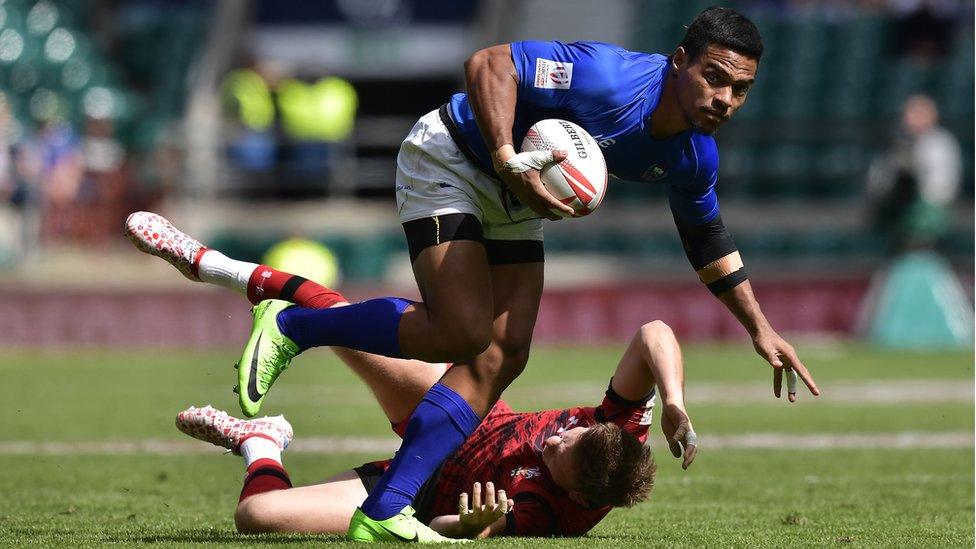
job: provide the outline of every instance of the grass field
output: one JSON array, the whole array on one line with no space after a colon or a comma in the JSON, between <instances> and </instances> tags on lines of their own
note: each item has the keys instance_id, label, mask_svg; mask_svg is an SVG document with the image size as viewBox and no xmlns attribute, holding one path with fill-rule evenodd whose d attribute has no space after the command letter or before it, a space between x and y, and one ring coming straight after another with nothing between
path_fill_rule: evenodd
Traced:
<instances>
[{"instance_id":1,"label":"grass field","mask_svg":"<svg viewBox=\"0 0 976 549\"><path fill-rule=\"evenodd\" d=\"M690 471L683 471L665 451L658 451L659 479L651 500L634 508L615 511L585 538L560 540L493 540L479 544L500 547L703 547L871 546L973 547L973 355L878 352L861 346L800 344L800 350L825 394L819 402L805 396L793 407L771 397L770 375L748 347L686 346L688 407L701 439L701 453ZM166 451L168 441L183 441L173 426L173 414L188 405L210 403L233 412L237 401L232 393L234 350L204 353L176 351L84 351L43 354L7 350L0 365L6 383L0 410L0 546L82 546L341 545L337 537L270 536L246 537L234 533L232 514L243 472L239 458L209 452ZM381 441L392 440L386 422L364 388L327 351L304 355L279 381L265 406L266 413L285 413L295 427L297 440L307 437L366 437ZM518 409L598 403L617 356L617 348L539 349L506 398ZM296 484L311 483L385 453L285 453L285 462ZM772 449L749 443L759 434L783 443ZM664 447L655 427L651 446ZM855 442L867 436L882 447ZM924 438L945 435L946 444ZM136 446L109 446L114 440Z\"/></svg>"}]
</instances>

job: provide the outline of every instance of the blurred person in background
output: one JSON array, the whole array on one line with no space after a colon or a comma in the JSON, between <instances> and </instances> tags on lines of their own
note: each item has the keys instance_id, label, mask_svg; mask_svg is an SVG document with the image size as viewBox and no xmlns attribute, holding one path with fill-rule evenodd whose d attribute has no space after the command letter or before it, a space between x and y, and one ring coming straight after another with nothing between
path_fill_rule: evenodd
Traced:
<instances>
[{"instance_id":1,"label":"blurred person in background","mask_svg":"<svg viewBox=\"0 0 976 549\"><path fill-rule=\"evenodd\" d=\"M112 234L116 220L123 216L128 205L127 200L131 190L126 150L118 138L114 121L107 117L88 117L85 122L83 134L81 138L81 147L84 170L83 180L79 191L78 202L84 207L75 209L77 217L73 236L91 241L105 238Z\"/></svg>"},{"instance_id":2,"label":"blurred person in background","mask_svg":"<svg viewBox=\"0 0 976 549\"><path fill-rule=\"evenodd\" d=\"M0 91L0 203L9 203L17 206L21 201L18 195L22 194L18 180L15 176L13 165L14 148L13 137L14 130L12 117L6 97Z\"/></svg>"},{"instance_id":3,"label":"blurred person in background","mask_svg":"<svg viewBox=\"0 0 976 549\"><path fill-rule=\"evenodd\" d=\"M44 121L33 142L39 155L39 180L42 218L41 237L47 241L60 241L65 237L72 234L78 209L76 204L84 177L85 166L84 159L77 134L65 121L57 116Z\"/></svg>"},{"instance_id":4,"label":"blurred person in background","mask_svg":"<svg viewBox=\"0 0 976 549\"><path fill-rule=\"evenodd\" d=\"M267 67L249 59L243 66L228 73L221 84L226 114L224 120L230 134L227 154L233 165L247 173L259 173L270 172L275 165L277 148L274 129L276 115L273 95L271 85L276 80L273 71L270 75Z\"/></svg>"},{"instance_id":5,"label":"blurred person in background","mask_svg":"<svg viewBox=\"0 0 976 549\"><path fill-rule=\"evenodd\" d=\"M950 229L952 203L958 194L962 175L962 161L959 143L953 134L939 124L939 111L934 101L926 95L914 95L903 104L901 131L888 152L872 164L868 177L868 188L873 228L885 237L891 251L898 252L910 248L933 247Z\"/></svg>"},{"instance_id":6,"label":"blurred person in background","mask_svg":"<svg viewBox=\"0 0 976 549\"><path fill-rule=\"evenodd\" d=\"M239 169L252 190L270 189L274 196L287 197L297 191L320 194L332 180L335 168L347 151L344 146L352 132L358 105L358 95L350 82L335 76L321 77L321 74L298 76L289 75L273 63L251 59L243 66L228 73L222 84L227 115L225 119L232 133L227 153L232 164Z\"/></svg>"},{"instance_id":7,"label":"blurred person in background","mask_svg":"<svg viewBox=\"0 0 976 549\"><path fill-rule=\"evenodd\" d=\"M276 88L276 102L280 119L283 141L283 159L286 163L288 180L307 182L302 186L312 189L323 189L330 182L344 143L352 133L358 102L357 92L349 82L336 76L326 76L315 79L310 75L304 78L293 77L282 80Z\"/></svg>"}]
</instances>

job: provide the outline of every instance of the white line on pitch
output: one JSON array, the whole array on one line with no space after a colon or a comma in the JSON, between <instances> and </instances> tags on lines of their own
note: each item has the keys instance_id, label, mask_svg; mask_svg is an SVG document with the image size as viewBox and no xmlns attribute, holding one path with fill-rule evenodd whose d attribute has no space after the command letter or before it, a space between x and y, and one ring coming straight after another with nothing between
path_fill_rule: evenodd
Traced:
<instances>
[{"instance_id":1,"label":"white line on pitch","mask_svg":"<svg viewBox=\"0 0 976 549\"><path fill-rule=\"evenodd\" d=\"M974 435L970 432L902 432L885 434L850 433L846 434L830 433L808 434L750 433L704 436L700 437L700 448L707 449L776 449L808 451L838 449L883 449L970 448L974 447ZM198 441L181 440L148 439L121 441L0 441L0 455L163 455L212 454L221 452L217 448ZM294 440L286 453L327 454L371 453L392 454L401 442L395 438L344 437L307 437Z\"/></svg>"},{"instance_id":2,"label":"white line on pitch","mask_svg":"<svg viewBox=\"0 0 976 549\"><path fill-rule=\"evenodd\" d=\"M830 383L820 386L822 395L814 401L847 404L906 404L917 403L974 402L974 396L972 380L897 380L870 382L858 380L845 383ZM688 382L686 389L686 401L695 404L741 404L745 402L774 405L780 402L772 397L772 383L736 383ZM601 389L590 383L554 383L546 386L523 389L515 385L505 395L526 398L560 400L592 400L594 394L600 394ZM801 384L800 399L812 399Z\"/></svg>"}]
</instances>

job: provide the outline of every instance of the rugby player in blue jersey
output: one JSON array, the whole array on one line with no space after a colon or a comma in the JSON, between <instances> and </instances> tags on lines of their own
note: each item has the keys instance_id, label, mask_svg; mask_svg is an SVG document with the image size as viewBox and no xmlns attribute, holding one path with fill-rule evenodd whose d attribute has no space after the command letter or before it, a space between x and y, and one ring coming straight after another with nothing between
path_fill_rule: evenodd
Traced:
<instances>
[{"instance_id":1,"label":"rugby player in blue jersey","mask_svg":"<svg viewBox=\"0 0 976 549\"><path fill-rule=\"evenodd\" d=\"M543 118L563 118L579 124L601 143L610 174L666 186L676 226L691 264L702 281L746 328L758 353L774 367L774 395L780 394L783 373L801 378L814 396L820 392L792 347L769 324L755 299L739 254L721 219L716 193L718 151L711 135L743 105L753 84L763 48L758 30L747 18L728 8L708 8L694 19L681 43L670 56L633 52L605 43L520 42L478 50L464 65L468 92L454 95L446 105L422 117L403 142L397 160L396 195L422 303L387 297L333 309L309 309L266 300L255 308L254 329L240 361L238 385L243 412L250 417L256 414L269 387L296 354L315 346L340 346L392 357L456 363L427 394L408 423L400 452L350 523L350 540L414 540L417 523L408 507L423 483L475 428L526 363L543 285L543 219L571 212L545 190L538 176L543 165L566 158L562 152L518 152L515 148L532 124ZM131 238L147 252L179 256L183 272L193 279L241 284L232 259L174 237L166 223L136 217L127 228Z\"/></svg>"}]
</instances>

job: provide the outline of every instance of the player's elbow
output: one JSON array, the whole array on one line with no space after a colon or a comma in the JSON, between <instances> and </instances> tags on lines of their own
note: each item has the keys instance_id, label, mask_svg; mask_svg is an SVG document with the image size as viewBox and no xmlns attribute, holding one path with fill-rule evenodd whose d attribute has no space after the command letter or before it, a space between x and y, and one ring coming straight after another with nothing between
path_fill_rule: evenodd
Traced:
<instances>
[{"instance_id":1,"label":"player's elbow","mask_svg":"<svg viewBox=\"0 0 976 549\"><path fill-rule=\"evenodd\" d=\"M487 61L487 49L483 49L475 52L464 62L464 70L466 75L471 75L479 68L483 66Z\"/></svg>"},{"instance_id":2,"label":"player's elbow","mask_svg":"<svg viewBox=\"0 0 976 549\"><path fill-rule=\"evenodd\" d=\"M469 85L475 83L485 75L502 74L514 74L514 64L511 59L511 50L508 44L489 47L479 50L475 52L465 61L464 66L465 75Z\"/></svg>"},{"instance_id":3,"label":"player's elbow","mask_svg":"<svg viewBox=\"0 0 976 549\"><path fill-rule=\"evenodd\" d=\"M675 341L675 335L669 325L660 320L655 320L645 324L640 329L637 336L645 345L649 346L668 342Z\"/></svg>"}]
</instances>

